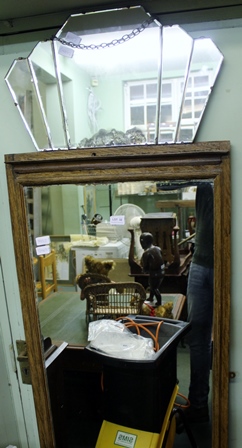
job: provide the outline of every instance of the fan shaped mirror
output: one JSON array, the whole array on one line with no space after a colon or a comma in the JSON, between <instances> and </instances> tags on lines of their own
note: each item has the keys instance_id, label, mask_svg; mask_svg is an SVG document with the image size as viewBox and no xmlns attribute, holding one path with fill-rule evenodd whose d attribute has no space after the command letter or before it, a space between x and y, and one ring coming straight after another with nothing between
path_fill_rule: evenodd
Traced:
<instances>
[{"instance_id":1,"label":"fan shaped mirror","mask_svg":"<svg viewBox=\"0 0 242 448\"><path fill-rule=\"evenodd\" d=\"M6 81L14 101L37 150L62 149L140 144L147 145L157 143L161 144L193 141L223 60L222 54L209 38L193 39L179 26L166 27L146 13L142 7L134 7L95 13L72 15L53 39L43 42L39 42L28 57L15 60L6 77Z\"/></svg>"}]
</instances>

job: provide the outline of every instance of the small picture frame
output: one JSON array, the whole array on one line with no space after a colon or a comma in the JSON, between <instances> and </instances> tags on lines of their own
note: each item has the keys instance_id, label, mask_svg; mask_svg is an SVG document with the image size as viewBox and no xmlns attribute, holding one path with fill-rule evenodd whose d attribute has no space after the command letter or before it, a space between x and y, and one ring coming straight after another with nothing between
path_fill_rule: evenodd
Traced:
<instances>
[{"instance_id":1,"label":"small picture frame","mask_svg":"<svg viewBox=\"0 0 242 448\"><path fill-rule=\"evenodd\" d=\"M50 235L50 239L51 243L50 242L51 249L55 251L56 256L57 278L57 282L61 284L69 284L73 285L74 283L76 272L74 262L74 251L71 250L70 240L70 235Z\"/></svg>"},{"instance_id":2,"label":"small picture frame","mask_svg":"<svg viewBox=\"0 0 242 448\"><path fill-rule=\"evenodd\" d=\"M87 216L87 219L90 220L92 219L96 212L96 187L93 185L89 185L84 187L84 206L85 212Z\"/></svg>"}]
</instances>

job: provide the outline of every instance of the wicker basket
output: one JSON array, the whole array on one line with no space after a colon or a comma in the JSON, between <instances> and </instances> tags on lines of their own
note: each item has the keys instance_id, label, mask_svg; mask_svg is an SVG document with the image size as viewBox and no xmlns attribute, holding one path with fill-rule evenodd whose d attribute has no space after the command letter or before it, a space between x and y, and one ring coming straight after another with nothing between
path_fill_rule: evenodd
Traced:
<instances>
[{"instance_id":1,"label":"wicker basket","mask_svg":"<svg viewBox=\"0 0 242 448\"><path fill-rule=\"evenodd\" d=\"M99 315L107 318L115 318L121 316L125 316L129 314L142 314L142 305L146 298L146 292L142 285L136 282L120 282L116 283L113 282L109 283L99 283L86 286L83 291L83 295L87 302L87 307L86 311L87 315L87 320L90 321L91 319L96 320Z\"/></svg>"}]
</instances>

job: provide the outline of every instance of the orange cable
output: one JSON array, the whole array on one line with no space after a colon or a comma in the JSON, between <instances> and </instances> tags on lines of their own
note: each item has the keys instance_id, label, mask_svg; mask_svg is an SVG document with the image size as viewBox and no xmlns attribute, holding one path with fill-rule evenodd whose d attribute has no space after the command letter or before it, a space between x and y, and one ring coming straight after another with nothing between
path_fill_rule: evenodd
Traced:
<instances>
[{"instance_id":1,"label":"orange cable","mask_svg":"<svg viewBox=\"0 0 242 448\"><path fill-rule=\"evenodd\" d=\"M190 402L188 398L184 395L178 392L177 395L181 397L185 400L187 404L183 405L179 403L176 403L175 401L174 405L179 407L185 409L190 407Z\"/></svg>"},{"instance_id":2,"label":"orange cable","mask_svg":"<svg viewBox=\"0 0 242 448\"><path fill-rule=\"evenodd\" d=\"M128 328L132 327L133 326L135 327L137 334L140 334L140 329L144 330L145 331L150 335L154 342L155 347L154 348L155 352L159 350L159 345L158 338L160 327L163 323L163 321L155 322L149 322L141 324L138 324L132 320L132 319L125 316L124 317L120 317L115 320L128 320L128 323L124 323L124 325ZM147 327L150 326L156 326L156 332L155 336Z\"/></svg>"}]
</instances>

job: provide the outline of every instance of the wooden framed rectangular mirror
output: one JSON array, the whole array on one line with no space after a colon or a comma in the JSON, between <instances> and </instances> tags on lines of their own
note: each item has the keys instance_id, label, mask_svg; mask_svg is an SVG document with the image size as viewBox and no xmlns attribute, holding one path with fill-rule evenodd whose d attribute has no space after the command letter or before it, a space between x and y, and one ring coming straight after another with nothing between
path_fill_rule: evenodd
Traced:
<instances>
[{"instance_id":1,"label":"wooden framed rectangular mirror","mask_svg":"<svg viewBox=\"0 0 242 448\"><path fill-rule=\"evenodd\" d=\"M25 187L36 187L65 184L89 184L151 180L187 180L208 179L214 181L215 275L214 312L214 340L213 369L212 444L213 448L228 448L228 395L229 373L229 327L230 305L230 143L226 142L207 142L192 144L115 147L69 150L7 155L5 157L13 235L18 278L31 376L41 447L56 447L51 411L43 352L34 278L32 254L25 197Z\"/></svg>"}]
</instances>

